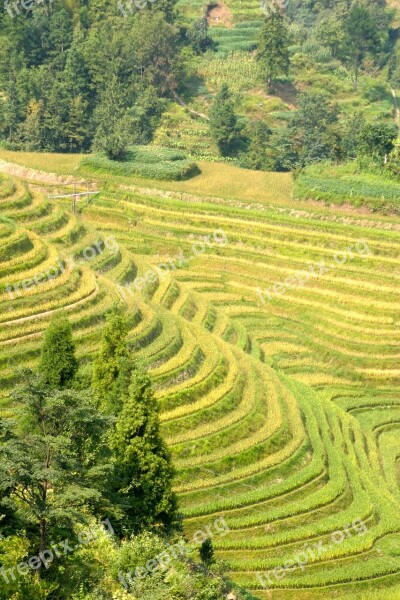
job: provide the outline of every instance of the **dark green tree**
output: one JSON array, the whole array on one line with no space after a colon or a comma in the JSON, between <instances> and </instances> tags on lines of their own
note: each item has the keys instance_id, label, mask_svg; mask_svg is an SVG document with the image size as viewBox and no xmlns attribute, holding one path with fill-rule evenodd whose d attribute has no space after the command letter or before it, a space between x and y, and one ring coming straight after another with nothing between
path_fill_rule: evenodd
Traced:
<instances>
[{"instance_id":1,"label":"dark green tree","mask_svg":"<svg viewBox=\"0 0 400 600\"><path fill-rule=\"evenodd\" d=\"M369 156L376 158L382 158L391 153L394 148L394 143L398 135L398 128L394 123L378 122L366 123L360 132L358 144L358 155Z\"/></svg>"},{"instance_id":2,"label":"dark green tree","mask_svg":"<svg viewBox=\"0 0 400 600\"><path fill-rule=\"evenodd\" d=\"M340 133L338 121L339 111L337 105L333 103L322 93L306 93L299 96L298 109L288 127L272 136L270 145L273 149L272 154L276 170L292 170L313 163L326 160L334 160L340 158L342 150Z\"/></svg>"},{"instance_id":3,"label":"dark green tree","mask_svg":"<svg viewBox=\"0 0 400 600\"><path fill-rule=\"evenodd\" d=\"M103 500L102 491L111 469L109 461L109 452L104 441L110 419L98 412L88 394L66 390L57 390L45 384L42 378L26 371L23 376L26 382L12 394L19 407L18 424L2 420L0 424L0 459L2 467L0 477L1 504L14 511L25 526L31 541L33 554L39 555L49 548L51 542L58 543L70 535L76 522L86 522L90 510L101 510L107 504ZM45 563L41 562L38 574Z\"/></svg>"},{"instance_id":4,"label":"dark green tree","mask_svg":"<svg viewBox=\"0 0 400 600\"><path fill-rule=\"evenodd\" d=\"M84 50L84 31L79 23L74 30L72 45L68 50L65 68L62 74L63 83L68 90L68 115L64 130L69 152L82 152L90 147L90 96L91 92L90 85L90 78Z\"/></svg>"},{"instance_id":5,"label":"dark green tree","mask_svg":"<svg viewBox=\"0 0 400 600\"><path fill-rule=\"evenodd\" d=\"M193 47L198 54L204 53L207 49L211 48L213 43L211 38L208 33L209 27L208 21L206 16L203 16L195 21L190 28L187 35L191 42Z\"/></svg>"},{"instance_id":6,"label":"dark green tree","mask_svg":"<svg viewBox=\"0 0 400 600\"><path fill-rule=\"evenodd\" d=\"M67 59L68 51L70 49L73 37L73 29L72 16L69 10L62 8L50 13L47 17L49 21L49 37L47 41L49 48L49 57L55 69L63 70Z\"/></svg>"},{"instance_id":7,"label":"dark green tree","mask_svg":"<svg viewBox=\"0 0 400 600\"><path fill-rule=\"evenodd\" d=\"M214 561L214 550L213 546L212 541L209 537L207 539L203 541L201 545L199 550L200 556L202 562L207 568L211 566L211 565Z\"/></svg>"},{"instance_id":8,"label":"dark green tree","mask_svg":"<svg viewBox=\"0 0 400 600\"><path fill-rule=\"evenodd\" d=\"M142 144L149 143L152 139L154 131L158 125L164 109L167 105L168 101L160 96L152 85L147 85L138 92L137 101L128 109L133 121L135 136L135 143Z\"/></svg>"},{"instance_id":9,"label":"dark green tree","mask_svg":"<svg viewBox=\"0 0 400 600\"><path fill-rule=\"evenodd\" d=\"M38 69L36 76L36 83L41 86L43 99L42 139L43 150L64 152L68 150L68 140L66 134L66 125L68 121L70 96L68 88L66 84L58 78L54 78L51 70L47 64Z\"/></svg>"},{"instance_id":10,"label":"dark green tree","mask_svg":"<svg viewBox=\"0 0 400 600\"><path fill-rule=\"evenodd\" d=\"M281 128L273 132L270 141L270 150L269 155L271 163L271 167L275 170L280 172L291 171L300 166L300 162L299 149L296 145L294 137L294 130L290 126L285 128Z\"/></svg>"},{"instance_id":11,"label":"dark green tree","mask_svg":"<svg viewBox=\"0 0 400 600\"><path fill-rule=\"evenodd\" d=\"M264 121L259 120L251 124L249 131L249 140L248 147L241 161L241 165L247 168L262 170L270 168L270 160L267 151L272 131Z\"/></svg>"},{"instance_id":12,"label":"dark green tree","mask_svg":"<svg viewBox=\"0 0 400 600\"><path fill-rule=\"evenodd\" d=\"M238 138L238 125L233 102L232 95L229 90L227 84L223 84L220 90L215 97L213 103L210 114L210 132L220 151L223 156L232 156L237 148Z\"/></svg>"},{"instance_id":13,"label":"dark green tree","mask_svg":"<svg viewBox=\"0 0 400 600\"><path fill-rule=\"evenodd\" d=\"M313 37L324 47L329 49L331 54L332 58L342 58L342 54L345 38L345 34L343 24L348 12L348 7L346 2L340 2L333 6L331 11L327 11L326 15L318 21L313 31Z\"/></svg>"},{"instance_id":14,"label":"dark green tree","mask_svg":"<svg viewBox=\"0 0 400 600\"><path fill-rule=\"evenodd\" d=\"M88 104L80 95L70 99L68 120L65 127L65 132L68 143L68 150L71 152L81 152L87 146L88 132L87 124L88 114Z\"/></svg>"},{"instance_id":15,"label":"dark green tree","mask_svg":"<svg viewBox=\"0 0 400 600\"><path fill-rule=\"evenodd\" d=\"M43 377L45 383L54 388L63 388L70 387L78 368L78 363L75 354L75 347L73 342L71 326L67 319L64 315L55 315L52 319L44 337L44 341L39 366L39 371Z\"/></svg>"},{"instance_id":16,"label":"dark green tree","mask_svg":"<svg viewBox=\"0 0 400 600\"><path fill-rule=\"evenodd\" d=\"M162 13L167 23L173 24L175 17L175 7L177 0L157 0L154 2L146 4L150 10L160 12Z\"/></svg>"},{"instance_id":17,"label":"dark green tree","mask_svg":"<svg viewBox=\"0 0 400 600\"><path fill-rule=\"evenodd\" d=\"M289 35L283 11L277 8L265 19L260 32L257 51L257 58L261 66L266 82L268 90L274 79L280 76L288 75L290 66L289 49Z\"/></svg>"},{"instance_id":18,"label":"dark green tree","mask_svg":"<svg viewBox=\"0 0 400 600\"><path fill-rule=\"evenodd\" d=\"M337 105L330 102L328 98L323 94L319 93L309 93L302 95L299 99L299 108L290 127L293 137L296 149L299 155L301 165L304 165L325 160L338 158L340 154L340 137L338 131L338 119L339 111Z\"/></svg>"},{"instance_id":19,"label":"dark green tree","mask_svg":"<svg viewBox=\"0 0 400 600\"><path fill-rule=\"evenodd\" d=\"M124 103L125 95L123 86L121 85L116 76L113 76L107 84L101 95L100 102L95 111L94 116L94 120L96 124L96 130L93 142L93 150L103 152L105 152L108 158L114 160L120 160L125 157L129 144L131 144L133 139L133 122L126 109Z\"/></svg>"},{"instance_id":20,"label":"dark green tree","mask_svg":"<svg viewBox=\"0 0 400 600\"><path fill-rule=\"evenodd\" d=\"M63 78L70 91L72 98L80 97L88 101L90 94L90 78L87 61L85 54L85 33L79 22L74 29L72 43L67 53L65 68L63 72Z\"/></svg>"},{"instance_id":21,"label":"dark green tree","mask_svg":"<svg viewBox=\"0 0 400 600\"><path fill-rule=\"evenodd\" d=\"M42 132L43 110L42 103L33 99L28 106L26 120L20 124L19 131L19 135L21 139L21 144L24 149L28 151L40 151L42 148Z\"/></svg>"},{"instance_id":22,"label":"dark green tree","mask_svg":"<svg viewBox=\"0 0 400 600\"><path fill-rule=\"evenodd\" d=\"M341 129L341 135L342 153L344 158L356 159L359 149L361 132L365 126L365 118L363 114L359 112L348 116L342 120Z\"/></svg>"},{"instance_id":23,"label":"dark green tree","mask_svg":"<svg viewBox=\"0 0 400 600\"><path fill-rule=\"evenodd\" d=\"M135 72L138 77L141 89L146 86L152 86L163 96L168 95L177 88L186 68L180 57L180 45L178 33L175 27L166 21L162 12L155 12L145 11L144 14L136 16L135 27L132 31L132 42L131 47L135 60ZM153 8L158 4L158 0L154 3Z\"/></svg>"},{"instance_id":24,"label":"dark green tree","mask_svg":"<svg viewBox=\"0 0 400 600\"><path fill-rule=\"evenodd\" d=\"M128 391L123 397L121 410L117 418L115 430L111 438L111 448L113 452L116 467L115 474L117 485L117 496L124 515L123 526L128 532L136 532L148 527L171 527L177 520L177 504L175 495L172 490L172 480L174 473L169 453L159 431L158 405L153 393L149 376L141 370L135 370L132 374Z\"/></svg>"},{"instance_id":25,"label":"dark green tree","mask_svg":"<svg viewBox=\"0 0 400 600\"><path fill-rule=\"evenodd\" d=\"M119 410L121 406L121 397L123 389L127 390L129 383L130 373L133 369L133 362L130 358L130 353L127 345L128 323L125 315L120 307L114 306L109 312L106 317L106 323L102 336L100 351L94 362L92 378L92 386L97 402L110 413L116 414Z\"/></svg>"},{"instance_id":26,"label":"dark green tree","mask_svg":"<svg viewBox=\"0 0 400 600\"><path fill-rule=\"evenodd\" d=\"M23 119L23 104L21 101L17 82L18 74L17 76L18 65L17 60L11 60L6 67L9 71L5 88L5 93L2 99L0 99L0 131L10 144L12 144L16 142L18 135L18 125ZM2 78L5 79L6 75Z\"/></svg>"},{"instance_id":27,"label":"dark green tree","mask_svg":"<svg viewBox=\"0 0 400 600\"><path fill-rule=\"evenodd\" d=\"M359 73L362 62L369 50L377 49L379 42L378 31L376 23L369 9L362 4L357 2L351 8L347 18L344 23L345 38L344 42L345 50L348 59L352 64L354 72L354 85L356 91L358 89Z\"/></svg>"}]
</instances>

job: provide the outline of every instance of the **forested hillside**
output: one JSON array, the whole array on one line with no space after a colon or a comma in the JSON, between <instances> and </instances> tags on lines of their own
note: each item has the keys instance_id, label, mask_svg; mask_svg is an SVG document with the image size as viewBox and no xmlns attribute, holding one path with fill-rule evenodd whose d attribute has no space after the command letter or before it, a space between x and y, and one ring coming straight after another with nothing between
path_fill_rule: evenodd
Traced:
<instances>
[{"instance_id":1,"label":"forested hillside","mask_svg":"<svg viewBox=\"0 0 400 600\"><path fill-rule=\"evenodd\" d=\"M89 149L94 142L117 127L128 134L131 127L131 141L149 141L158 118L165 104L165 98L176 86L183 66L178 29L172 23L172 7L169 1L159 0L152 11L146 10L129 19L119 16L116 5L110 2L70 3L43 3L28 13L10 16L5 11L1 11L1 73L0 77L3 101L1 107L1 136L12 146L35 150L46 150L76 152Z\"/></svg>"},{"instance_id":2,"label":"forested hillside","mask_svg":"<svg viewBox=\"0 0 400 600\"><path fill-rule=\"evenodd\" d=\"M283 6L272 1L259 4L254 0L204 5L193 0L174 4L174 0L128 3L108 1L59 1L29 4L30 10L7 0L0 14L0 138L4 147L38 151L80 152L105 149L117 158L128 144L156 142L184 150L195 156L215 157L228 156L252 168L291 169L324 159L343 160L357 155L390 153L396 134L393 124L393 106L390 87L400 87L400 48L396 13L384 0L355 2L349 0L313 1L288 0ZM186 102L198 117L181 106ZM123 137L122 149L114 142ZM220 90L225 83L231 90Z\"/></svg>"}]
</instances>

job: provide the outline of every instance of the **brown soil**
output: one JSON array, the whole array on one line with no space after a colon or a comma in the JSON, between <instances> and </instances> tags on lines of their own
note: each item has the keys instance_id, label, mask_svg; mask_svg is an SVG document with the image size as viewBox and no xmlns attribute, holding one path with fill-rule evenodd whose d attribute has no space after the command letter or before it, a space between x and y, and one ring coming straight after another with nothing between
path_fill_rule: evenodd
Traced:
<instances>
[{"instance_id":1,"label":"brown soil","mask_svg":"<svg viewBox=\"0 0 400 600\"><path fill-rule=\"evenodd\" d=\"M223 26L227 28L234 28L233 19L232 13L228 7L223 3L219 3L213 8L207 11L207 18L209 26Z\"/></svg>"}]
</instances>

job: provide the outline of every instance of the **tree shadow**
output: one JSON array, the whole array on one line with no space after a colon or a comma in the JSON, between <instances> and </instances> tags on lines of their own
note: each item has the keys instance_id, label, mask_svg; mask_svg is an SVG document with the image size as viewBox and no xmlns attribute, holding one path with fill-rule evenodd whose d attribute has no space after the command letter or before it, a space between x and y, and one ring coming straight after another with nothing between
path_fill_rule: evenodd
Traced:
<instances>
[{"instance_id":1,"label":"tree shadow","mask_svg":"<svg viewBox=\"0 0 400 600\"><path fill-rule=\"evenodd\" d=\"M270 93L278 97L285 103L292 106L296 107L297 105L298 90L295 87L292 82L281 82L277 81L271 86Z\"/></svg>"},{"instance_id":2,"label":"tree shadow","mask_svg":"<svg viewBox=\"0 0 400 600\"><path fill-rule=\"evenodd\" d=\"M197 74L192 74L191 76L186 78L182 83L180 87L180 94L187 102L199 96L210 96L210 93L207 88L205 83L205 79L201 76Z\"/></svg>"}]
</instances>

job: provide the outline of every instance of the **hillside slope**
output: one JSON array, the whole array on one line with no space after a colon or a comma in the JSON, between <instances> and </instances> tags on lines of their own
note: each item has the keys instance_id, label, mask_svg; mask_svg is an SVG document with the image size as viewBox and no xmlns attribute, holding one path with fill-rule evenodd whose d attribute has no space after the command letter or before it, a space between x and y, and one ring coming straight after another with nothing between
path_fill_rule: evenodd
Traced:
<instances>
[{"instance_id":1,"label":"hillside slope","mask_svg":"<svg viewBox=\"0 0 400 600\"><path fill-rule=\"evenodd\" d=\"M131 323L130 343L139 361L150 369L159 401L163 431L178 471L175 484L189 534L223 516L231 531L212 540L218 556L229 561L234 579L260 598L315 600L328 597L346 599L397 598L400 583L399 468L398 434L400 415L398 264L400 253L400 223L396 217L379 217L343 209L336 214L321 205L303 213L291 200L274 202L274 194L266 188L264 202L233 202L229 195L212 200L200 194L187 196L153 186L151 191L109 179L98 197L73 216L66 200L47 201L45 190L2 175L0 190L1 323L0 338L2 414L14 413L6 395L13 385L15 368L36 364L42 335L54 311L64 308L73 325L79 360L87 373L98 344L105 311L113 300L123 300ZM292 567L283 572L277 568L287 563ZM97 245L98 254L87 250ZM59 259L68 261L62 270Z\"/></svg>"}]
</instances>

